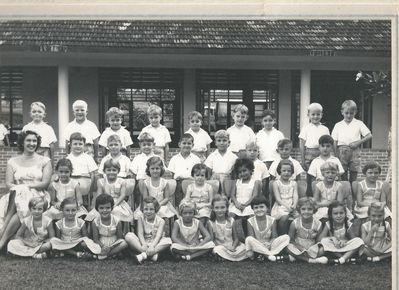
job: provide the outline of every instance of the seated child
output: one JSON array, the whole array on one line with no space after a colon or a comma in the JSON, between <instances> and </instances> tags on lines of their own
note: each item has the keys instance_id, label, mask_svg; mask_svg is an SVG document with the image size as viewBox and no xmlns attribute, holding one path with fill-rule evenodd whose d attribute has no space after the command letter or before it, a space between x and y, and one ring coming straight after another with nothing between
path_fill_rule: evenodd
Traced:
<instances>
[{"instance_id":1,"label":"seated child","mask_svg":"<svg viewBox=\"0 0 399 290\"><path fill-rule=\"evenodd\" d=\"M263 196L259 196L252 199L251 206L255 214L256 215L248 219L248 235L245 241L247 256L253 259L254 252L258 254L261 261L266 257L268 260L273 262L282 260L283 256L278 256L284 248L288 246L290 239L288 235L286 234L278 236L277 229L277 224L275 219L267 214L267 209L266 200Z\"/></svg>"},{"instance_id":2,"label":"seated child","mask_svg":"<svg viewBox=\"0 0 399 290\"><path fill-rule=\"evenodd\" d=\"M144 198L141 204L143 215L138 219L137 228L137 235L131 232L126 234L125 239L129 247L134 251L140 253L135 256L138 263L140 264L148 258L155 262L158 260L158 254L168 249L172 243L171 239L164 236L164 231L165 221L158 214L160 206L155 197L148 196Z\"/></svg>"},{"instance_id":3,"label":"seated child","mask_svg":"<svg viewBox=\"0 0 399 290\"><path fill-rule=\"evenodd\" d=\"M268 205L269 203L268 189L269 179L270 175L267 167L266 164L258 159L258 155L259 151L257 146L255 142L251 142L246 145L246 152L247 158L251 160L254 164L254 170L253 175L255 179L261 181L262 185L262 192L268 201Z\"/></svg>"},{"instance_id":4,"label":"seated child","mask_svg":"<svg viewBox=\"0 0 399 290\"><path fill-rule=\"evenodd\" d=\"M215 245L211 240L211 237L209 233L199 220L194 217L196 213L196 207L195 203L189 200L183 199L179 206L180 218L175 221L171 237L173 242L170 249L177 259L185 260L188 261L204 255L213 249ZM202 240L200 240L200 235L202 235Z\"/></svg>"},{"instance_id":5,"label":"seated child","mask_svg":"<svg viewBox=\"0 0 399 290\"><path fill-rule=\"evenodd\" d=\"M210 144L212 143L212 139L206 131L201 128L203 118L201 114L197 111L193 111L188 113L188 117L190 128L186 133L192 135L194 139L194 144L192 149L192 153L196 155L200 158L201 162L204 162L210 153Z\"/></svg>"},{"instance_id":6,"label":"seated child","mask_svg":"<svg viewBox=\"0 0 399 290\"><path fill-rule=\"evenodd\" d=\"M29 200L29 204L30 216L26 217L22 222L21 225L16 234L15 239L9 241L7 248L8 252L14 255L24 257L30 257L38 259L47 258L47 254L51 249L51 243L48 241L55 236L53 225L51 219L43 215L43 213L47 208L48 204L46 200L40 197L34 197Z\"/></svg>"}]
</instances>

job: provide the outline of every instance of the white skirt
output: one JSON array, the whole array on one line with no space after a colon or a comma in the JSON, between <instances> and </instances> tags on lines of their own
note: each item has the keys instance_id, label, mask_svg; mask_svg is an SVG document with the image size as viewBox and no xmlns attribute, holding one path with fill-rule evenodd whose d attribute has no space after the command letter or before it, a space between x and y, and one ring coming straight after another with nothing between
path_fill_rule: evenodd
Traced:
<instances>
[{"instance_id":1,"label":"white skirt","mask_svg":"<svg viewBox=\"0 0 399 290\"><path fill-rule=\"evenodd\" d=\"M225 259L231 261L241 261L246 259L247 258L246 253L246 249L245 244L241 243L236 247L235 251L231 251L224 245L218 245L213 248L213 254L216 254Z\"/></svg>"},{"instance_id":2,"label":"white skirt","mask_svg":"<svg viewBox=\"0 0 399 290\"><path fill-rule=\"evenodd\" d=\"M251 207L252 206L249 206L245 207L243 211L239 210L232 202L229 207L229 213L232 213L238 216L250 216L254 215L254 213Z\"/></svg>"},{"instance_id":3,"label":"white skirt","mask_svg":"<svg viewBox=\"0 0 399 290\"><path fill-rule=\"evenodd\" d=\"M248 236L245 241L246 249L248 251L259 253L263 255L269 256L274 255L278 255L284 248L288 246L290 240L289 236L285 234L285 235L280 236L275 239L270 243L263 243L255 238L251 236Z\"/></svg>"},{"instance_id":4,"label":"white skirt","mask_svg":"<svg viewBox=\"0 0 399 290\"><path fill-rule=\"evenodd\" d=\"M290 243L289 245L288 243L287 249L293 253L294 255L299 256L303 254L305 254L311 258L316 258L318 257L319 247L320 243L318 243L314 244L307 248L305 248L297 244Z\"/></svg>"},{"instance_id":5,"label":"white skirt","mask_svg":"<svg viewBox=\"0 0 399 290\"><path fill-rule=\"evenodd\" d=\"M334 237L326 237L321 240L321 243L324 249L324 251L328 252L339 253L344 253L350 251L356 250L365 244L361 238L356 237L346 242L344 247L340 248L339 248L335 246L333 241Z\"/></svg>"},{"instance_id":6,"label":"white skirt","mask_svg":"<svg viewBox=\"0 0 399 290\"><path fill-rule=\"evenodd\" d=\"M360 219L367 218L368 216L368 208L367 206L363 207L359 207L356 205L355 204L354 211L355 215ZM392 216L392 214L388 207L386 205L384 208L384 219L385 219Z\"/></svg>"},{"instance_id":7,"label":"white skirt","mask_svg":"<svg viewBox=\"0 0 399 290\"><path fill-rule=\"evenodd\" d=\"M215 246L214 242L210 241L200 246L188 246L177 243L172 243L171 247L171 251L172 250L176 249L174 250L190 251L194 252L200 250L211 249L215 247Z\"/></svg>"},{"instance_id":8,"label":"white skirt","mask_svg":"<svg viewBox=\"0 0 399 290\"><path fill-rule=\"evenodd\" d=\"M45 213L44 211L44 216L46 216L52 219L53 220L59 220L63 218L63 214L61 210L59 210L53 206L52 205ZM84 206L80 206L76 214L76 218L77 216L78 218L88 214L88 212Z\"/></svg>"},{"instance_id":9,"label":"white skirt","mask_svg":"<svg viewBox=\"0 0 399 290\"><path fill-rule=\"evenodd\" d=\"M178 215L178 213L171 203L172 202L169 202L165 205L160 207L160 208L157 214L158 215L162 218L168 218L168 219ZM143 216L140 205L134 212L134 219L137 220L141 217Z\"/></svg>"},{"instance_id":10,"label":"white skirt","mask_svg":"<svg viewBox=\"0 0 399 290\"><path fill-rule=\"evenodd\" d=\"M94 241L86 237L83 237L78 239L69 241L62 240L58 238L53 238L50 240L52 247L53 250L58 250L63 251L65 250L72 249L78 245L82 242L86 242L84 243L86 244L88 249L94 254L99 254L101 253L101 249L99 245L95 243L94 242Z\"/></svg>"},{"instance_id":11,"label":"white skirt","mask_svg":"<svg viewBox=\"0 0 399 290\"><path fill-rule=\"evenodd\" d=\"M319 220L323 218L328 218L328 207L321 207L319 208L318 208L316 213L314 215L314 219L315 217L318 221ZM353 219L354 217L350 210L347 207L346 210L346 214L349 221Z\"/></svg>"},{"instance_id":12,"label":"white skirt","mask_svg":"<svg viewBox=\"0 0 399 290\"><path fill-rule=\"evenodd\" d=\"M114 207L112 211L112 214L116 216L120 221L125 222L133 222L133 213L130 207L126 201L122 201L119 205ZM89 221L90 222L100 216L100 215L97 210L93 208L87 215L85 219L85 221Z\"/></svg>"},{"instance_id":13,"label":"white skirt","mask_svg":"<svg viewBox=\"0 0 399 290\"><path fill-rule=\"evenodd\" d=\"M7 250L8 252L17 256L26 257L31 257L38 252L38 251L41 247L43 245L44 241L40 242L37 242L37 246L33 247L32 247L25 245L23 241L18 239L10 240L7 246Z\"/></svg>"}]
</instances>

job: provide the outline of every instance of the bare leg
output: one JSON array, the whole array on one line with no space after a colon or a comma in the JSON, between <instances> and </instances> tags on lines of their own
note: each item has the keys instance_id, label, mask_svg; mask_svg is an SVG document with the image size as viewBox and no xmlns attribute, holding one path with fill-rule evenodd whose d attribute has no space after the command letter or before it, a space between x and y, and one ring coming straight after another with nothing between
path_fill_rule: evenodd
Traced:
<instances>
[{"instance_id":1,"label":"bare leg","mask_svg":"<svg viewBox=\"0 0 399 290\"><path fill-rule=\"evenodd\" d=\"M112 249L107 255L109 257L111 257L117 254L122 251L128 247L128 243L127 245L126 241L121 242L118 246L117 246Z\"/></svg>"},{"instance_id":2,"label":"bare leg","mask_svg":"<svg viewBox=\"0 0 399 290\"><path fill-rule=\"evenodd\" d=\"M288 232L289 227L288 226L288 222L289 216L287 215L283 216L278 220L278 234L280 235L287 234Z\"/></svg>"},{"instance_id":3,"label":"bare leg","mask_svg":"<svg viewBox=\"0 0 399 290\"><path fill-rule=\"evenodd\" d=\"M134 233L129 233L125 235L125 240L128 246L131 250L136 251L140 253L145 252L142 247L141 243L138 238Z\"/></svg>"},{"instance_id":4,"label":"bare leg","mask_svg":"<svg viewBox=\"0 0 399 290\"><path fill-rule=\"evenodd\" d=\"M41 253L45 252L50 251L52 247L51 248L51 243L49 242L45 242L40 248L37 253Z\"/></svg>"},{"instance_id":5,"label":"bare leg","mask_svg":"<svg viewBox=\"0 0 399 290\"><path fill-rule=\"evenodd\" d=\"M12 236L16 233L20 226L20 221L18 215L15 213L11 218L4 231L2 236L0 240L0 249L2 249L7 243Z\"/></svg>"},{"instance_id":6,"label":"bare leg","mask_svg":"<svg viewBox=\"0 0 399 290\"><path fill-rule=\"evenodd\" d=\"M200 250L193 252L189 254L192 260L193 259L199 257L206 254L210 251L212 250L210 249L203 249L205 250Z\"/></svg>"}]
</instances>

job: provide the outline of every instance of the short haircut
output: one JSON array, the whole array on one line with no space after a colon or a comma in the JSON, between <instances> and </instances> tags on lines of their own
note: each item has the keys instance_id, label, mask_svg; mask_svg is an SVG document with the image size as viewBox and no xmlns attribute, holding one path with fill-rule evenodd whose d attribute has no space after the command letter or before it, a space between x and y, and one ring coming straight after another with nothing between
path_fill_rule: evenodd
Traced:
<instances>
[{"instance_id":1,"label":"short haircut","mask_svg":"<svg viewBox=\"0 0 399 290\"><path fill-rule=\"evenodd\" d=\"M290 145L292 148L293 144L292 141L290 139L286 138L283 138L285 139L282 139L278 142L277 147L278 148L282 148L288 145Z\"/></svg>"},{"instance_id":2,"label":"short haircut","mask_svg":"<svg viewBox=\"0 0 399 290\"><path fill-rule=\"evenodd\" d=\"M154 143L154 139L155 140L153 136L151 136L153 135L147 132L142 132L138 137L138 139L140 143L143 142L149 142Z\"/></svg>"},{"instance_id":3,"label":"short haircut","mask_svg":"<svg viewBox=\"0 0 399 290\"><path fill-rule=\"evenodd\" d=\"M191 176L194 177L194 175L201 171L201 170L205 170L205 175L206 179L208 179L209 175L206 165L202 163L199 163L195 164L192 168L191 172Z\"/></svg>"},{"instance_id":4,"label":"short haircut","mask_svg":"<svg viewBox=\"0 0 399 290\"><path fill-rule=\"evenodd\" d=\"M297 208L298 212L300 212L300 208L308 203L313 209L314 214L317 210L316 202L315 202L313 198L307 197L303 197L298 199Z\"/></svg>"},{"instance_id":5,"label":"short haircut","mask_svg":"<svg viewBox=\"0 0 399 290\"><path fill-rule=\"evenodd\" d=\"M154 115L158 115L162 116L162 110L158 105L152 104L152 106L151 104L147 110L147 115L150 116Z\"/></svg>"},{"instance_id":6,"label":"short haircut","mask_svg":"<svg viewBox=\"0 0 399 290\"><path fill-rule=\"evenodd\" d=\"M192 143L194 143L194 138L191 134L187 133L185 133L180 137L180 141L181 143L184 139L188 139L191 140Z\"/></svg>"},{"instance_id":7,"label":"short haircut","mask_svg":"<svg viewBox=\"0 0 399 290\"><path fill-rule=\"evenodd\" d=\"M357 110L357 104L352 100L345 100L342 104L341 106L341 110L344 110L345 108Z\"/></svg>"},{"instance_id":8,"label":"short haircut","mask_svg":"<svg viewBox=\"0 0 399 290\"><path fill-rule=\"evenodd\" d=\"M274 111L270 110L264 110L262 113L261 119L262 117L262 119L268 116L269 116L273 119L275 120L276 119L276 115Z\"/></svg>"},{"instance_id":9,"label":"short haircut","mask_svg":"<svg viewBox=\"0 0 399 290\"><path fill-rule=\"evenodd\" d=\"M250 142L246 144L246 149L254 149L259 150L258 146L257 146L256 142Z\"/></svg>"},{"instance_id":10,"label":"short haircut","mask_svg":"<svg viewBox=\"0 0 399 290\"><path fill-rule=\"evenodd\" d=\"M259 195L257 196L252 200L251 204L251 208L252 208L256 205L264 204L267 208L267 201L264 195Z\"/></svg>"},{"instance_id":11,"label":"short haircut","mask_svg":"<svg viewBox=\"0 0 399 290\"><path fill-rule=\"evenodd\" d=\"M112 107L110 108L109 108L105 115L106 115L106 119L109 120L110 120L111 117L116 116L122 118L123 116L123 111L116 107Z\"/></svg>"},{"instance_id":12,"label":"short haircut","mask_svg":"<svg viewBox=\"0 0 399 290\"><path fill-rule=\"evenodd\" d=\"M17 144L19 151L22 152L24 151L24 144L25 140L29 135L33 135L36 137L37 141L37 145L35 151L40 147L41 143L41 136L35 132L30 130L25 130L27 131L23 131L18 135Z\"/></svg>"},{"instance_id":13,"label":"short haircut","mask_svg":"<svg viewBox=\"0 0 399 290\"><path fill-rule=\"evenodd\" d=\"M121 145L122 143L120 136L116 134L113 134L109 136L107 140L107 144L109 144L111 142L119 142Z\"/></svg>"},{"instance_id":14,"label":"short haircut","mask_svg":"<svg viewBox=\"0 0 399 290\"><path fill-rule=\"evenodd\" d=\"M48 202L45 198L41 197L34 197L30 199L28 205L29 210L30 210L35 206L40 203L43 203L43 211L46 211L48 207Z\"/></svg>"},{"instance_id":15,"label":"short haircut","mask_svg":"<svg viewBox=\"0 0 399 290\"><path fill-rule=\"evenodd\" d=\"M370 161L368 162L363 166L362 171L363 174L366 174L367 170L372 169L373 169L377 168L380 174L382 170L380 165L376 162L374 161Z\"/></svg>"},{"instance_id":16,"label":"short haircut","mask_svg":"<svg viewBox=\"0 0 399 290\"><path fill-rule=\"evenodd\" d=\"M253 161L247 158L237 158L235 162L233 167L233 171L236 177L237 175L238 177L238 170L242 167L246 167L252 174L254 170L254 165Z\"/></svg>"},{"instance_id":17,"label":"short haircut","mask_svg":"<svg viewBox=\"0 0 399 290\"><path fill-rule=\"evenodd\" d=\"M323 172L329 170L335 170L337 173L339 170L338 166L337 164L333 162L328 161L324 163L320 166L320 171Z\"/></svg>"},{"instance_id":18,"label":"short haircut","mask_svg":"<svg viewBox=\"0 0 399 290\"><path fill-rule=\"evenodd\" d=\"M112 196L108 194L102 193L104 194L100 194L96 199L95 205L95 209L98 211L99 206L102 205L109 203L111 204L111 208L115 207L114 206L114 200Z\"/></svg>"},{"instance_id":19,"label":"short haircut","mask_svg":"<svg viewBox=\"0 0 399 290\"><path fill-rule=\"evenodd\" d=\"M192 111L188 113L188 120L190 120L195 117L196 118L197 118L202 121L203 119L203 117L201 113L197 111Z\"/></svg>"},{"instance_id":20,"label":"short haircut","mask_svg":"<svg viewBox=\"0 0 399 290\"><path fill-rule=\"evenodd\" d=\"M120 163L116 160L112 159L114 158L110 158L104 162L104 168L103 170L105 173L105 169L114 167L115 168L120 172Z\"/></svg>"},{"instance_id":21,"label":"short haircut","mask_svg":"<svg viewBox=\"0 0 399 290\"><path fill-rule=\"evenodd\" d=\"M286 165L291 167L291 173L294 174L294 167L293 162L287 159L285 160L281 160L278 165L276 170L279 175L281 174L281 170L282 166Z\"/></svg>"},{"instance_id":22,"label":"short haircut","mask_svg":"<svg viewBox=\"0 0 399 290\"><path fill-rule=\"evenodd\" d=\"M83 141L83 143L86 143L86 138L79 132L75 132L71 134L69 140L69 141L71 144L73 140Z\"/></svg>"},{"instance_id":23,"label":"short haircut","mask_svg":"<svg viewBox=\"0 0 399 290\"><path fill-rule=\"evenodd\" d=\"M150 167L153 165L159 165L161 169L161 176L163 175L165 171L164 164L162 160L159 156L153 156L147 160L146 165L146 171L145 171L148 176L150 176Z\"/></svg>"},{"instance_id":24,"label":"short haircut","mask_svg":"<svg viewBox=\"0 0 399 290\"><path fill-rule=\"evenodd\" d=\"M76 206L77 208L78 206L78 204L76 199L72 197L68 197L61 201L60 208L63 210L66 205L72 204Z\"/></svg>"},{"instance_id":25,"label":"short haircut","mask_svg":"<svg viewBox=\"0 0 399 290\"><path fill-rule=\"evenodd\" d=\"M248 115L248 111L249 111L247 106L243 104L238 104L238 106L237 104L233 110L232 115L236 114L238 112L242 114Z\"/></svg>"},{"instance_id":26,"label":"short haircut","mask_svg":"<svg viewBox=\"0 0 399 290\"><path fill-rule=\"evenodd\" d=\"M311 103L308 107L308 112L318 110L316 111L321 111L322 113L323 109L323 108L321 104L317 103Z\"/></svg>"},{"instance_id":27,"label":"short haircut","mask_svg":"<svg viewBox=\"0 0 399 290\"><path fill-rule=\"evenodd\" d=\"M184 208L188 208L194 211L195 214L196 212L196 203L189 199L185 198L180 202L179 207L179 212L181 215L184 209Z\"/></svg>"},{"instance_id":28,"label":"short haircut","mask_svg":"<svg viewBox=\"0 0 399 290\"><path fill-rule=\"evenodd\" d=\"M220 130L216 131L216 132L214 136L215 140L218 139L222 138L226 138L229 139L229 133L225 130Z\"/></svg>"},{"instance_id":29,"label":"short haircut","mask_svg":"<svg viewBox=\"0 0 399 290\"><path fill-rule=\"evenodd\" d=\"M57 170L62 166L68 167L71 172L72 175L73 167L72 163L69 159L65 158L61 158L63 159L60 159L57 163L55 167L55 170Z\"/></svg>"},{"instance_id":30,"label":"short haircut","mask_svg":"<svg viewBox=\"0 0 399 290\"><path fill-rule=\"evenodd\" d=\"M319 145L328 144L333 145L334 143L334 139L329 135L322 135L319 139L318 141Z\"/></svg>"},{"instance_id":31,"label":"short haircut","mask_svg":"<svg viewBox=\"0 0 399 290\"><path fill-rule=\"evenodd\" d=\"M78 107L83 107L86 111L88 107L88 105L85 101L81 100L76 100L72 105L73 110L74 110Z\"/></svg>"},{"instance_id":32,"label":"short haircut","mask_svg":"<svg viewBox=\"0 0 399 290\"><path fill-rule=\"evenodd\" d=\"M145 198L144 197L143 201L140 206L141 211L143 212L144 206L144 204L148 204L152 203L154 206L156 214L159 211L160 207L160 205L156 198L151 196L149 196Z\"/></svg>"},{"instance_id":33,"label":"short haircut","mask_svg":"<svg viewBox=\"0 0 399 290\"><path fill-rule=\"evenodd\" d=\"M46 110L46 106L43 104L45 103L39 102L38 101L36 102L31 103L30 107L31 109L35 106L39 107L40 108L45 112Z\"/></svg>"}]
</instances>

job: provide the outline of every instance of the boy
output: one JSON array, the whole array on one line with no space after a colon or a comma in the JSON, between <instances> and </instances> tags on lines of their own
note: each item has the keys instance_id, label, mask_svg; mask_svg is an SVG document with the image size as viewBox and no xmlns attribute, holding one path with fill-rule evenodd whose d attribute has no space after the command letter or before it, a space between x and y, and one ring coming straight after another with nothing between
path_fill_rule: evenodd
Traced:
<instances>
[{"instance_id":1,"label":"boy","mask_svg":"<svg viewBox=\"0 0 399 290\"><path fill-rule=\"evenodd\" d=\"M140 134L145 132L149 133L153 136L155 143L154 153L160 156L162 159L167 160L169 152L169 143L171 142L171 138L168 129L164 126L160 124L162 117L162 110L159 106L155 105L150 105L147 111L147 115L150 123L151 124L143 128Z\"/></svg>"},{"instance_id":2,"label":"boy","mask_svg":"<svg viewBox=\"0 0 399 290\"><path fill-rule=\"evenodd\" d=\"M88 154L94 158L97 162L98 154L98 140L100 133L96 125L92 122L87 119L87 113L88 111L86 102L82 100L76 100L72 106L75 119L67 125L65 129L66 147L68 154L70 151L68 139L69 140L72 133L78 132L82 134L85 138L86 142L84 150Z\"/></svg>"},{"instance_id":3,"label":"boy","mask_svg":"<svg viewBox=\"0 0 399 290\"><path fill-rule=\"evenodd\" d=\"M244 104L239 104L234 108L232 116L234 121L234 125L227 129L227 133L229 134L230 142L229 150L231 151L239 157L245 157L245 147L247 143L255 141L255 135L252 129L244 124L248 117L248 109Z\"/></svg>"},{"instance_id":4,"label":"boy","mask_svg":"<svg viewBox=\"0 0 399 290\"><path fill-rule=\"evenodd\" d=\"M40 148L37 149L37 153L48 157L53 160L54 154L54 148L56 141L57 143L57 138L52 127L44 122L44 119L46 115L46 109L45 105L41 102L33 102L30 107L31 109L30 114L32 121L24 126L22 130L27 132L28 130L36 132L41 138L41 143Z\"/></svg>"},{"instance_id":5,"label":"boy","mask_svg":"<svg viewBox=\"0 0 399 290\"><path fill-rule=\"evenodd\" d=\"M269 169L274 160L279 159L279 156L277 152L277 145L280 140L284 139L283 133L278 130L274 128L276 121L276 116L274 112L270 110L264 110L262 114L262 121L263 129L259 131L256 135L256 143L259 149L259 155L260 153L259 159L266 164Z\"/></svg>"},{"instance_id":6,"label":"boy","mask_svg":"<svg viewBox=\"0 0 399 290\"><path fill-rule=\"evenodd\" d=\"M102 134L99 140L99 145L101 146L102 156L105 156L106 152L107 145L107 141L110 136L116 134L119 136L122 148L125 152L128 157L130 156L130 147L133 143L129 131L121 126L123 117L123 112L119 108L115 107L111 107L106 113L106 118L111 127L106 128Z\"/></svg>"},{"instance_id":7,"label":"boy","mask_svg":"<svg viewBox=\"0 0 399 290\"><path fill-rule=\"evenodd\" d=\"M188 113L188 117L190 126L190 129L186 133L192 135L194 139L194 145L191 151L200 158L201 162L204 162L206 158L210 152L210 145L212 142L212 140L207 132L201 128L203 118L200 112L193 111Z\"/></svg>"},{"instance_id":8,"label":"boy","mask_svg":"<svg viewBox=\"0 0 399 290\"><path fill-rule=\"evenodd\" d=\"M270 175L266 165L261 161L258 158L258 148L255 142L251 142L246 145L246 152L247 158L249 158L252 162L253 160L254 168L253 177L257 180L261 181L262 183L262 192L264 196L265 196L267 200L269 199L268 194L268 187L269 179Z\"/></svg>"},{"instance_id":9,"label":"boy","mask_svg":"<svg viewBox=\"0 0 399 290\"><path fill-rule=\"evenodd\" d=\"M171 172L173 177L176 181L175 201L175 205L179 205L184 196L181 184L183 179L191 179L191 173L192 169L195 164L201 163L200 158L191 152L194 142L194 138L188 133L183 134L179 143L180 152L172 157L169 164L168 169Z\"/></svg>"},{"instance_id":10,"label":"boy","mask_svg":"<svg viewBox=\"0 0 399 290\"><path fill-rule=\"evenodd\" d=\"M345 100L341 107L341 113L344 118L343 120L335 124L331 135L334 140L334 150L335 154L340 160L345 172L342 179L347 180L351 182L356 180L358 171L360 171L360 145L366 142L372 138L371 132L363 122L354 118L357 112L357 104L352 100Z\"/></svg>"}]
</instances>

